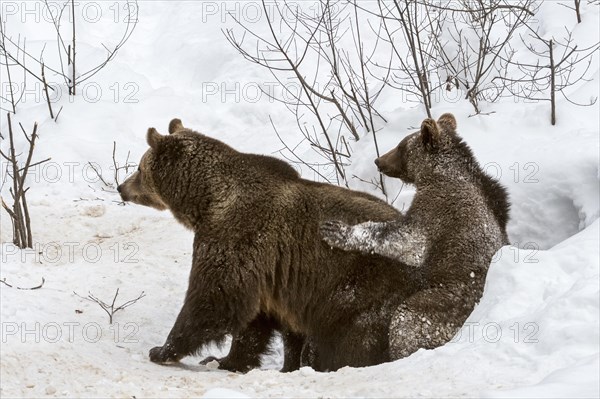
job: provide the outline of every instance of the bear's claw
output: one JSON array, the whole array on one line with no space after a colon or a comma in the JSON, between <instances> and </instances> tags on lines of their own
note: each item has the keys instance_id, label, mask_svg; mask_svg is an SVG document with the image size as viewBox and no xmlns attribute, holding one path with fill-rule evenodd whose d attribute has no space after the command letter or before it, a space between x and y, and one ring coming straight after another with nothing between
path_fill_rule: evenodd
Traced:
<instances>
[{"instance_id":1,"label":"bear's claw","mask_svg":"<svg viewBox=\"0 0 600 399\"><path fill-rule=\"evenodd\" d=\"M321 224L320 229L320 233L322 237L327 243L333 247L336 247L344 249L345 248L345 244L349 237L350 233L350 229L348 225L340 221L326 221Z\"/></svg>"}]
</instances>

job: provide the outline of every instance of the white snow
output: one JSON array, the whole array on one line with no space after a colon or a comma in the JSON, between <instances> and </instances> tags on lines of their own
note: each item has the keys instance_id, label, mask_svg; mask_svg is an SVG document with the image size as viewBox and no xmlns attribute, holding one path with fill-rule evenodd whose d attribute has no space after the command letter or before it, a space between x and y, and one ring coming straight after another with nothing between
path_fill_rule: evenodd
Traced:
<instances>
[{"instance_id":1,"label":"white snow","mask_svg":"<svg viewBox=\"0 0 600 399\"><path fill-rule=\"evenodd\" d=\"M35 242L34 249L19 251L13 246L10 219L0 210L1 279L17 287L32 287L46 279L42 289L27 291L0 285L1 348L0 393L2 397L368 397L600 397L599 177L599 106L579 107L560 100L557 126L549 125L549 103L514 102L511 98L485 107L494 114L474 116L468 102L441 99L433 113L454 112L461 133L485 168L508 188L512 203L509 233L512 244L499 251L490 268L483 298L454 341L434 350L421 350L406 359L367 368L344 368L334 373L318 373L308 367L286 375L276 371L282 364L282 345L264 359L264 368L240 375L197 364L205 355L225 355L227 348L207 347L200 356L187 358L179 365L161 366L149 362L148 349L163 343L182 304L190 266L193 235L167 214L133 205L121 205L115 189L103 186L87 163L98 164L106 181L113 182L112 159L113 140L117 143L116 159L122 164L131 150L130 161L137 162L145 150L145 130L152 125L164 134L171 118L180 117L184 124L247 152L274 154L281 146L268 120L271 115L282 135L293 140L299 132L292 115L282 106L253 90L271 80L266 72L246 62L226 41L220 29L234 25L229 12L250 16L252 2L139 2L139 23L131 38L108 66L89 81L87 94L70 99L65 91L53 108L64 107L56 124L49 117L44 99L30 94L19 107L13 123L21 122L28 131L37 120L40 136L33 160L53 159L31 171L28 196ZM44 58L49 65L55 60L54 29L42 18L38 22L21 8L26 2L18 2L16 14L2 12L8 34L28 36L27 49L36 55L47 42ZM124 24L115 24L112 3L100 3L101 19L98 25L80 25L80 66L92 66L105 52L100 42L116 39ZM420 124L424 114L414 103L403 103L388 93L382 106L390 121L379 134L379 145L385 152ZM355 146L352 174L368 179L375 176L373 140L367 135ZM146 293L136 304L115 314L113 326L97 304L79 298L90 293L108 302L120 288L117 305ZM577 37L598 42L598 7L586 6L582 24L576 27ZM571 88L579 100L599 95L597 59L590 68L592 80ZM561 30L564 13L571 12L557 4L544 5L545 30ZM405 186L394 205L403 210L409 206L413 191ZM27 148L17 126L18 152ZM387 178L388 187L397 191L403 184ZM3 111L0 126L5 138L8 125ZM2 185L2 197L9 203L8 184ZM373 190L357 179L352 187ZM61 79L51 75L48 79L61 83ZM263 29L258 20L253 27Z\"/></svg>"}]
</instances>

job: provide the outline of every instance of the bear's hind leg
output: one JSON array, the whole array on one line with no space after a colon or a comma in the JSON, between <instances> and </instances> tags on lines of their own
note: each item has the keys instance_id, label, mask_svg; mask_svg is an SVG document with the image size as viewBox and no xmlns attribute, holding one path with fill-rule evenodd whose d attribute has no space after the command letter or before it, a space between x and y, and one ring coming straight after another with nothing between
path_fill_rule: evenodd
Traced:
<instances>
[{"instance_id":1,"label":"bear's hind leg","mask_svg":"<svg viewBox=\"0 0 600 399\"><path fill-rule=\"evenodd\" d=\"M282 338L284 350L284 365L280 372L291 372L299 369L301 364L301 355L305 339L303 335L291 332L283 331L278 322L262 313L254 320L241 332L233 335L231 347L228 355L222 358L210 356L201 361L200 364L205 365L212 361L218 361L219 365L217 368L230 371L245 373L255 368L259 368L261 365L260 356L269 352L269 345L274 335L275 330L280 330Z\"/></svg>"},{"instance_id":2,"label":"bear's hind leg","mask_svg":"<svg viewBox=\"0 0 600 399\"><path fill-rule=\"evenodd\" d=\"M277 327L277 323L271 318L261 313L242 331L233 335L230 351L226 357L218 358L211 356L206 358L199 364L206 364L214 360L218 361L219 365L219 369L227 370L233 372L239 372L244 373L261 366L260 356L268 351L268 346Z\"/></svg>"},{"instance_id":3,"label":"bear's hind leg","mask_svg":"<svg viewBox=\"0 0 600 399\"><path fill-rule=\"evenodd\" d=\"M393 360L407 357L421 348L432 349L443 345L450 341L463 325L481 296L482 291L473 286L459 283L437 288L427 289L416 293L399 306L392 316L389 329L390 355Z\"/></svg>"},{"instance_id":4,"label":"bear's hind leg","mask_svg":"<svg viewBox=\"0 0 600 399\"><path fill-rule=\"evenodd\" d=\"M298 370L300 368L302 361L301 361L303 349L306 339L302 334L286 331L281 332L284 348L284 365L280 372L290 372Z\"/></svg>"}]
</instances>

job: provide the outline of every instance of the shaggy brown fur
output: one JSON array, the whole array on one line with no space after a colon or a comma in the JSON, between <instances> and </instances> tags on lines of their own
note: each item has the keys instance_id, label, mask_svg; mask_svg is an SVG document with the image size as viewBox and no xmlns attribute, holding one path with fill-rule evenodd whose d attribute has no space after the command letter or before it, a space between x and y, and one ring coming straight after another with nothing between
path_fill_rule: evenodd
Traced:
<instances>
[{"instance_id":1,"label":"shaggy brown fur","mask_svg":"<svg viewBox=\"0 0 600 399\"><path fill-rule=\"evenodd\" d=\"M346 250L378 254L405 262L421 272L424 278L424 289L414 294L395 310L390 329L391 358L404 358L420 348L433 348L448 342L463 324L482 295L488 267L495 252L508 242L506 231L509 205L505 189L482 171L469 148L456 133L456 120L452 114L443 114L438 121L427 119L422 123L421 130L404 138L398 146L374 161L382 173L415 185L417 190L411 206L403 219L381 223L364 223L353 227L341 222L325 223L322 227L323 237L332 245Z\"/></svg>"},{"instance_id":2,"label":"shaggy brown fur","mask_svg":"<svg viewBox=\"0 0 600 399\"><path fill-rule=\"evenodd\" d=\"M257 366L258 355L265 350L274 329L283 329L286 346L286 370L298 368L303 337L310 337L312 352L318 354L312 364L318 370L334 370L344 366L366 366L390 360L389 327L393 313L407 297L421 288L419 273L401 263L381 257L348 252L332 248L320 238L319 223L327 219L340 218L348 223L394 220L401 216L396 210L370 195L301 179L290 166L274 158L240 153L219 141L184 128L179 121L172 121L169 136L162 136L153 129L149 129L147 140L151 147L142 158L140 170L118 188L124 199L161 209L169 208L177 220L195 232L192 266L184 304L164 345L150 350L150 360L160 363L176 361L199 350L205 344L221 340L228 334L235 336L232 352L224 361L226 367L243 370Z\"/></svg>"},{"instance_id":3,"label":"shaggy brown fur","mask_svg":"<svg viewBox=\"0 0 600 399\"><path fill-rule=\"evenodd\" d=\"M281 372L288 372L296 370L302 365L308 365L319 369L316 352L311 340L306 346L304 335L289 331L280 323L271 317L261 313L246 329L234 335L229 353L225 358L208 357L200 363L205 364L216 359L219 363L219 368L231 371L244 372L260 366L260 355L267 352L276 330L280 330L284 346L284 364ZM315 191L322 221L336 218L350 224L359 223L366 220L397 220L401 215L397 210L389 206L381 200L368 194L326 184L303 180L298 182L309 187ZM279 161L271 157L270 162Z\"/></svg>"}]
</instances>

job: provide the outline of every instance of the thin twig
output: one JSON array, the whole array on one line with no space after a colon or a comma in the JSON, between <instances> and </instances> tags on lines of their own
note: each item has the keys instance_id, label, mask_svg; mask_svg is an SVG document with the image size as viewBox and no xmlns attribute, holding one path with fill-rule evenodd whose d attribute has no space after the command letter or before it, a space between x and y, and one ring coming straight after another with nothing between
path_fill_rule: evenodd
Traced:
<instances>
[{"instance_id":1,"label":"thin twig","mask_svg":"<svg viewBox=\"0 0 600 399\"><path fill-rule=\"evenodd\" d=\"M0 283L2 283L7 286L11 288L15 288L21 290L36 290L42 288L45 282L45 278L43 276L40 284L36 286L32 287L24 287L14 286L8 283L7 283L5 278L0 280Z\"/></svg>"}]
</instances>

